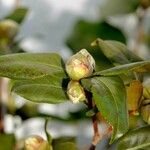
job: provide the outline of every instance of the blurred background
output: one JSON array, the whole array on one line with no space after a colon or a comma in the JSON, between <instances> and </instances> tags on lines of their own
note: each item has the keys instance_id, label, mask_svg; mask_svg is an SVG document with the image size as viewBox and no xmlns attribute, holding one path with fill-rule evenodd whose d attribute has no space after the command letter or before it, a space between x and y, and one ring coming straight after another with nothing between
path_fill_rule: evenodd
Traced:
<instances>
[{"instance_id":1,"label":"blurred background","mask_svg":"<svg viewBox=\"0 0 150 150\"><path fill-rule=\"evenodd\" d=\"M90 43L94 41L98 37L109 40L116 40L125 43L129 49L144 59L150 59L150 0L69 0L4 0L0 0L0 55L11 54L9 53L32 52L54 52L59 53L65 61L69 56L83 48L91 51ZM48 130L51 134L53 138L66 137L70 137L75 141L80 149L86 149L88 144L90 144L93 132L91 122L85 115L86 107L81 104L73 104L70 102L63 104L54 105L50 104L37 104L29 102L14 94L13 95L9 93L8 79L4 78L0 80L0 97L1 103L0 122L1 133L5 132L10 135L15 134L17 140L21 140L31 135L40 135L44 138L46 138L44 130L44 117L52 117L48 124ZM3 34L2 27L3 21L5 21L9 24L13 24L13 30L8 34ZM97 150L101 149L107 149L106 146L108 141L104 138L104 142L98 145ZM101 123L100 128L103 132L105 125ZM0 150L5 150L1 147L0 145Z\"/></svg>"}]
</instances>

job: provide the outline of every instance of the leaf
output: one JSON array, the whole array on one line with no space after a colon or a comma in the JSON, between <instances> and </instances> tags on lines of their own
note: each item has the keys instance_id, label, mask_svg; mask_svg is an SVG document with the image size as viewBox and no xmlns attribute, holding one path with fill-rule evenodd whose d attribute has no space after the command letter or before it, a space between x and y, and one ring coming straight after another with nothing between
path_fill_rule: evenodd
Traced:
<instances>
[{"instance_id":1,"label":"leaf","mask_svg":"<svg viewBox=\"0 0 150 150\"><path fill-rule=\"evenodd\" d=\"M107 40L103 40L99 38L98 39L94 41L91 45L94 46L99 46L101 51L102 51L105 56L111 61L114 66L115 64L115 66L129 63L133 62L142 61L142 59L134 54L134 53L129 50L128 49L124 44L120 42Z\"/></svg>"},{"instance_id":2,"label":"leaf","mask_svg":"<svg viewBox=\"0 0 150 150\"><path fill-rule=\"evenodd\" d=\"M104 4L102 6L100 10L101 14L101 17L104 18L115 15L120 15L130 13L135 11L139 4L139 1L137 0L112 0L114 1L110 0L106 0Z\"/></svg>"},{"instance_id":3,"label":"leaf","mask_svg":"<svg viewBox=\"0 0 150 150\"><path fill-rule=\"evenodd\" d=\"M97 66L96 70L100 70L104 69L109 68L112 66L111 64L101 51L100 52L98 48L92 48L89 43L90 43L98 37L100 37L106 40L107 39L117 40L125 43L126 40L125 37L121 31L115 27L112 26L106 22L99 22L93 23L82 20L76 24L72 34L70 36L67 41L67 44L71 50L75 53L79 51L79 50L83 48L87 49L94 58L96 62Z\"/></svg>"},{"instance_id":4,"label":"leaf","mask_svg":"<svg viewBox=\"0 0 150 150\"><path fill-rule=\"evenodd\" d=\"M15 138L13 134L0 134L0 150L14 150L15 146Z\"/></svg>"},{"instance_id":5,"label":"leaf","mask_svg":"<svg viewBox=\"0 0 150 150\"><path fill-rule=\"evenodd\" d=\"M61 57L57 54L53 53L22 53L20 54L15 54L0 56L0 76L7 77L13 79L24 80L37 78L49 75L56 75L61 77L65 77L66 75L63 66Z\"/></svg>"},{"instance_id":6,"label":"leaf","mask_svg":"<svg viewBox=\"0 0 150 150\"><path fill-rule=\"evenodd\" d=\"M58 78L49 76L45 78L36 79L36 80L19 81L15 81L13 85L12 86L12 91L24 98L33 102L42 103L59 103L64 102L68 100L68 98L65 92L65 90L63 86L63 82L62 78Z\"/></svg>"},{"instance_id":7,"label":"leaf","mask_svg":"<svg viewBox=\"0 0 150 150\"><path fill-rule=\"evenodd\" d=\"M64 142L66 143L59 143L52 148L55 150L77 150L77 149L74 143L68 142Z\"/></svg>"},{"instance_id":8,"label":"leaf","mask_svg":"<svg viewBox=\"0 0 150 150\"><path fill-rule=\"evenodd\" d=\"M128 109L130 112L131 113L136 115L140 114L138 112L139 105L139 102L142 96L143 92L143 87L141 82L137 80L133 80L130 84L129 88L128 86L127 89L127 97Z\"/></svg>"},{"instance_id":9,"label":"leaf","mask_svg":"<svg viewBox=\"0 0 150 150\"><path fill-rule=\"evenodd\" d=\"M115 149L122 150L149 150L150 148L150 126L145 126L147 127L143 127L130 131L122 137L121 136L121 140L120 138L117 145L117 148Z\"/></svg>"},{"instance_id":10,"label":"leaf","mask_svg":"<svg viewBox=\"0 0 150 150\"><path fill-rule=\"evenodd\" d=\"M28 9L24 7L20 7L16 9L15 9L13 13L6 17L6 19L10 19L15 21L19 23L21 23L25 17L27 13Z\"/></svg>"},{"instance_id":11,"label":"leaf","mask_svg":"<svg viewBox=\"0 0 150 150\"><path fill-rule=\"evenodd\" d=\"M128 128L128 117L126 99L126 94L124 85L122 81L119 77L94 77L90 79L83 79L82 82L83 86L86 86L86 84L87 80L91 80L91 91L93 95L93 99L98 109L101 113L104 118L113 126L113 132L110 143L111 143L121 135L127 132ZM89 90L89 86L88 84L88 88Z\"/></svg>"},{"instance_id":12,"label":"leaf","mask_svg":"<svg viewBox=\"0 0 150 150\"><path fill-rule=\"evenodd\" d=\"M63 137L65 138L61 137L63 138L55 139L54 138L53 143L52 146L53 144L53 149L56 150L77 150L77 148L75 144L75 139L73 138L67 138Z\"/></svg>"},{"instance_id":13,"label":"leaf","mask_svg":"<svg viewBox=\"0 0 150 150\"><path fill-rule=\"evenodd\" d=\"M108 69L97 72L95 72L95 75L112 76L114 76L127 73L131 72L135 71L133 72L141 73L146 72L150 72L150 61L141 61L139 62L131 63L123 65L118 66Z\"/></svg>"}]
</instances>

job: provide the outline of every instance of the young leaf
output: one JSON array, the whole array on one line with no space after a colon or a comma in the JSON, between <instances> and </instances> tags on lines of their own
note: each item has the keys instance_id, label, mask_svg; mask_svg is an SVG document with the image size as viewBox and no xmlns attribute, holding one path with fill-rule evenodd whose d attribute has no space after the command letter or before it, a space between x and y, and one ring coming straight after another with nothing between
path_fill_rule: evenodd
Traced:
<instances>
[{"instance_id":1,"label":"young leaf","mask_svg":"<svg viewBox=\"0 0 150 150\"><path fill-rule=\"evenodd\" d=\"M62 79L57 78L49 76L50 77L40 79L32 80L22 81L18 81L14 82L13 86L12 87L12 91L21 96L33 102L42 103L59 103L67 101L68 98L67 97L65 92L63 88L63 83Z\"/></svg>"},{"instance_id":2,"label":"young leaf","mask_svg":"<svg viewBox=\"0 0 150 150\"><path fill-rule=\"evenodd\" d=\"M143 93L143 88L142 83L138 80L133 80L127 88L126 86L127 93L127 97L128 109L130 112L130 114L136 115L140 114L138 113L139 103Z\"/></svg>"},{"instance_id":3,"label":"young leaf","mask_svg":"<svg viewBox=\"0 0 150 150\"><path fill-rule=\"evenodd\" d=\"M6 19L10 19L16 21L17 23L21 23L25 17L27 13L28 9L24 7L20 7L16 9L15 9L13 13L6 17Z\"/></svg>"},{"instance_id":4,"label":"young leaf","mask_svg":"<svg viewBox=\"0 0 150 150\"><path fill-rule=\"evenodd\" d=\"M150 61L139 61L141 62L136 62L123 65L118 66L108 69L97 72L94 74L96 75L111 76L118 75L130 72L130 71L134 71L138 73L149 72L150 70Z\"/></svg>"},{"instance_id":5,"label":"young leaf","mask_svg":"<svg viewBox=\"0 0 150 150\"><path fill-rule=\"evenodd\" d=\"M126 150L124 149L129 150L149 150L150 148L150 126L148 126L140 128L130 131L122 137L120 138L118 142L117 147L116 149L121 150Z\"/></svg>"},{"instance_id":6,"label":"young leaf","mask_svg":"<svg viewBox=\"0 0 150 150\"><path fill-rule=\"evenodd\" d=\"M12 79L16 79L20 80L25 79L32 79L41 77L49 75L56 75L61 77L65 77L66 75L63 66L61 57L57 54L53 53L20 53L22 54L17 54L5 55L0 57L0 76L7 77Z\"/></svg>"},{"instance_id":7,"label":"young leaf","mask_svg":"<svg viewBox=\"0 0 150 150\"><path fill-rule=\"evenodd\" d=\"M110 143L111 143L121 135L128 131L128 117L126 99L126 94L124 85L122 81L119 77L95 77L89 80L91 80L91 91L93 95L93 99L95 102L98 109L106 120L113 126L113 132ZM86 86L87 85L83 83L86 83L88 79L84 79L83 81L82 79L82 84ZM88 88L89 90L89 85Z\"/></svg>"},{"instance_id":8,"label":"young leaf","mask_svg":"<svg viewBox=\"0 0 150 150\"><path fill-rule=\"evenodd\" d=\"M94 41L91 45L94 46L99 46L101 51L102 51L107 58L116 66L118 65L125 64L133 62L142 61L142 59L127 49L127 48L124 44L120 42L107 40L103 40L99 38L98 39Z\"/></svg>"}]
</instances>

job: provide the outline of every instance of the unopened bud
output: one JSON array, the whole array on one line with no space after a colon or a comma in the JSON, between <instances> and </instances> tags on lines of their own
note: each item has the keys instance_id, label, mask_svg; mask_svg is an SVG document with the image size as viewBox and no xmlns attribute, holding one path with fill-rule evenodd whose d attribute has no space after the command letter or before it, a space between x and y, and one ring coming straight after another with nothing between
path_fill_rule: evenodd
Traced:
<instances>
[{"instance_id":1,"label":"unopened bud","mask_svg":"<svg viewBox=\"0 0 150 150\"><path fill-rule=\"evenodd\" d=\"M30 137L25 140L25 150L52 150L52 147L48 144L49 143L42 138L43 137L37 136L32 136L34 137Z\"/></svg>"},{"instance_id":2,"label":"unopened bud","mask_svg":"<svg viewBox=\"0 0 150 150\"><path fill-rule=\"evenodd\" d=\"M148 104L149 105L142 106L141 109L141 114L143 118L143 120L149 124L150 124L150 105Z\"/></svg>"},{"instance_id":3,"label":"unopened bud","mask_svg":"<svg viewBox=\"0 0 150 150\"><path fill-rule=\"evenodd\" d=\"M74 55L67 61L66 66L66 70L70 78L74 80L80 80L82 78L87 77L91 75L92 75L93 71L95 67L95 61L94 59L86 49L83 49L78 52L78 53Z\"/></svg>"},{"instance_id":4,"label":"unopened bud","mask_svg":"<svg viewBox=\"0 0 150 150\"><path fill-rule=\"evenodd\" d=\"M19 26L15 21L7 19L7 20L0 21L0 38L11 39L15 37L18 31L19 27Z\"/></svg>"},{"instance_id":5,"label":"unopened bud","mask_svg":"<svg viewBox=\"0 0 150 150\"><path fill-rule=\"evenodd\" d=\"M70 100L74 103L76 103L86 100L85 93L83 88L78 81L70 81L67 88L67 93L69 97Z\"/></svg>"}]
</instances>

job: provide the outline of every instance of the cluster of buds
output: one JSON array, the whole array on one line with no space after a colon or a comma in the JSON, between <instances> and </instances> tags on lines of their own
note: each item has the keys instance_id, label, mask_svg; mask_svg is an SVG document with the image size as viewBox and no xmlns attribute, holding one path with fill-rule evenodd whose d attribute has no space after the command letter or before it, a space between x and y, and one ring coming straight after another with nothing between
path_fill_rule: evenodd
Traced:
<instances>
[{"instance_id":1,"label":"cluster of buds","mask_svg":"<svg viewBox=\"0 0 150 150\"><path fill-rule=\"evenodd\" d=\"M51 145L48 145L50 144L41 137L39 136L33 136L31 137L30 137L25 140L24 147L25 150L52 150L52 149Z\"/></svg>"},{"instance_id":2,"label":"cluster of buds","mask_svg":"<svg viewBox=\"0 0 150 150\"><path fill-rule=\"evenodd\" d=\"M71 79L71 80L68 85L67 90L68 97L74 102L72 103L76 103L81 101L85 101L86 99L85 93L83 87L80 85L79 80L83 78L91 76L94 70L95 66L95 61L94 59L86 49L83 49L81 50L70 58L67 62L66 65L66 71Z\"/></svg>"},{"instance_id":3,"label":"cluster of buds","mask_svg":"<svg viewBox=\"0 0 150 150\"><path fill-rule=\"evenodd\" d=\"M0 21L0 39L5 39L9 40L13 39L16 35L18 31L19 27L19 26L15 21L8 19L6 20Z\"/></svg>"}]
</instances>

